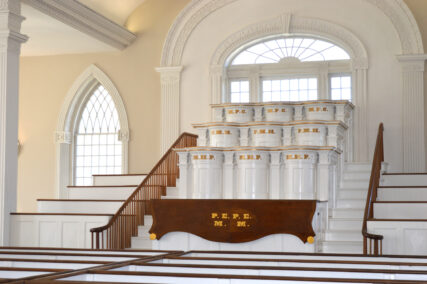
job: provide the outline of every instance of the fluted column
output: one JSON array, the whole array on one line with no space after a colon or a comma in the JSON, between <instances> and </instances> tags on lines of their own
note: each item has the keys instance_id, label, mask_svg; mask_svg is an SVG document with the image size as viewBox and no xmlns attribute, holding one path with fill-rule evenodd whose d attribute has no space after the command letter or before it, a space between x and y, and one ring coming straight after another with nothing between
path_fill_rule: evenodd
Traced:
<instances>
[{"instance_id":1,"label":"fluted column","mask_svg":"<svg viewBox=\"0 0 427 284\"><path fill-rule=\"evenodd\" d=\"M403 88L402 93L403 94L402 107L403 119L402 123L403 131L403 168L404 172L425 172L425 148L424 125L424 63L427 58L427 55L421 54L423 55L410 55L398 56L398 59L401 63L403 75L402 76L403 81L402 84Z\"/></svg>"},{"instance_id":2,"label":"fluted column","mask_svg":"<svg viewBox=\"0 0 427 284\"><path fill-rule=\"evenodd\" d=\"M353 102L356 106L354 113L354 137L351 138L354 139L354 158L356 162L366 162L370 160L368 152L368 111L367 80L367 71L368 65L366 59L354 59L353 62L353 71L352 82L353 86L354 98Z\"/></svg>"},{"instance_id":3,"label":"fluted column","mask_svg":"<svg viewBox=\"0 0 427 284\"><path fill-rule=\"evenodd\" d=\"M24 19L20 14L20 1L16 0L0 0L0 105L0 208L0 245L9 245L9 227L10 212L16 211L17 193L17 160L18 150L17 146L18 136L18 114L19 60L21 44L27 40L26 36L20 34L21 23Z\"/></svg>"},{"instance_id":4,"label":"fluted column","mask_svg":"<svg viewBox=\"0 0 427 284\"><path fill-rule=\"evenodd\" d=\"M180 82L181 72L183 68L181 65L176 67L164 67L156 68L156 71L160 73L161 79L161 149L162 153L165 153L180 134Z\"/></svg>"}]
</instances>

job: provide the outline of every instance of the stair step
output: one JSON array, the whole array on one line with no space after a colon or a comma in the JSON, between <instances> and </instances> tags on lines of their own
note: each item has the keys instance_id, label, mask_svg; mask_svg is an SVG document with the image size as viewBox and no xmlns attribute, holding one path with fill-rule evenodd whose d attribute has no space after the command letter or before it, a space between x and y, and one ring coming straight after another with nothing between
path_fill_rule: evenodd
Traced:
<instances>
[{"instance_id":1,"label":"stair step","mask_svg":"<svg viewBox=\"0 0 427 284\"><path fill-rule=\"evenodd\" d=\"M355 230L330 230L325 233L325 240L328 241L363 241L363 237L361 233L361 230L353 231Z\"/></svg>"},{"instance_id":2,"label":"stair step","mask_svg":"<svg viewBox=\"0 0 427 284\"><path fill-rule=\"evenodd\" d=\"M354 230L354 231L363 229L362 228L362 226L363 220L359 218L338 218L340 219L331 218L329 221L329 230Z\"/></svg>"},{"instance_id":3,"label":"stair step","mask_svg":"<svg viewBox=\"0 0 427 284\"><path fill-rule=\"evenodd\" d=\"M427 187L409 187L405 188L403 187L399 188L387 187L379 187L378 190L378 194L377 201L427 201Z\"/></svg>"},{"instance_id":4,"label":"stair step","mask_svg":"<svg viewBox=\"0 0 427 284\"><path fill-rule=\"evenodd\" d=\"M93 175L93 184L96 185L100 186L107 185L107 186L112 185L126 185L135 184L139 185L145 178L148 174L111 174L109 175Z\"/></svg>"},{"instance_id":5,"label":"stair step","mask_svg":"<svg viewBox=\"0 0 427 284\"><path fill-rule=\"evenodd\" d=\"M370 176L370 171L363 171L361 172L344 172L342 178L345 180L369 180Z\"/></svg>"},{"instance_id":6,"label":"stair step","mask_svg":"<svg viewBox=\"0 0 427 284\"><path fill-rule=\"evenodd\" d=\"M149 237L141 237L137 236L139 237L132 237L131 242L131 249L152 249L152 240L149 239Z\"/></svg>"},{"instance_id":7,"label":"stair step","mask_svg":"<svg viewBox=\"0 0 427 284\"><path fill-rule=\"evenodd\" d=\"M98 200L102 195L102 199L117 200L126 200L134 191L137 187L137 185L128 185L124 186L71 186L67 187L68 199L91 199Z\"/></svg>"},{"instance_id":8,"label":"stair step","mask_svg":"<svg viewBox=\"0 0 427 284\"><path fill-rule=\"evenodd\" d=\"M345 180L341 181L340 189L365 189L367 190L369 186L369 179L365 180L358 179L355 179L351 180Z\"/></svg>"},{"instance_id":9,"label":"stair step","mask_svg":"<svg viewBox=\"0 0 427 284\"><path fill-rule=\"evenodd\" d=\"M362 199L366 198L367 194L367 189L340 189L338 192L338 199Z\"/></svg>"},{"instance_id":10,"label":"stair step","mask_svg":"<svg viewBox=\"0 0 427 284\"><path fill-rule=\"evenodd\" d=\"M403 202L378 202L374 203L374 218L379 219L427 219L427 202L407 202L401 201Z\"/></svg>"},{"instance_id":11,"label":"stair step","mask_svg":"<svg viewBox=\"0 0 427 284\"><path fill-rule=\"evenodd\" d=\"M332 210L332 216L334 219L343 218L363 218L364 214L364 209L343 208L335 208L333 209Z\"/></svg>"},{"instance_id":12,"label":"stair step","mask_svg":"<svg viewBox=\"0 0 427 284\"><path fill-rule=\"evenodd\" d=\"M347 208L364 209L366 205L366 200L364 199L338 199L337 202L337 207L340 208Z\"/></svg>"},{"instance_id":13,"label":"stair step","mask_svg":"<svg viewBox=\"0 0 427 284\"><path fill-rule=\"evenodd\" d=\"M178 187L167 187L167 195L165 196L170 197L180 198L179 197L179 192Z\"/></svg>"},{"instance_id":14,"label":"stair step","mask_svg":"<svg viewBox=\"0 0 427 284\"><path fill-rule=\"evenodd\" d=\"M344 166L344 172L368 172L370 173L372 165L371 163L346 163Z\"/></svg>"},{"instance_id":15,"label":"stair step","mask_svg":"<svg viewBox=\"0 0 427 284\"><path fill-rule=\"evenodd\" d=\"M410 186L427 186L427 173L415 174L396 174L390 173L392 174L383 174L381 178L381 186L403 186L401 187Z\"/></svg>"},{"instance_id":16,"label":"stair step","mask_svg":"<svg viewBox=\"0 0 427 284\"><path fill-rule=\"evenodd\" d=\"M101 213L115 214L125 200L92 200L70 199L66 200L60 199L38 199L37 202L38 212L41 213Z\"/></svg>"},{"instance_id":17,"label":"stair step","mask_svg":"<svg viewBox=\"0 0 427 284\"><path fill-rule=\"evenodd\" d=\"M324 241L320 243L322 248L323 249L321 249L323 253L348 253L361 254L363 251L363 242L355 241Z\"/></svg>"}]
</instances>

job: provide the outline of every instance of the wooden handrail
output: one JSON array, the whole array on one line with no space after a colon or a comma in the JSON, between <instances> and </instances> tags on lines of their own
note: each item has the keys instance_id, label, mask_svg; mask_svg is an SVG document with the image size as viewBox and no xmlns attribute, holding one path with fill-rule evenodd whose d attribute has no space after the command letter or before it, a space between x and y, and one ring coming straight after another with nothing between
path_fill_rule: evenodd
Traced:
<instances>
[{"instance_id":1,"label":"wooden handrail","mask_svg":"<svg viewBox=\"0 0 427 284\"><path fill-rule=\"evenodd\" d=\"M190 133L183 133L172 145L137 188L123 204L105 226L90 229L92 240L92 248L99 249L123 249L131 246L131 237L136 235L138 231L138 226L144 225L144 216L150 209L150 199L160 199L162 195L165 195L167 186L176 186L176 180L179 176L178 159L178 154L172 150L176 148L196 147L198 136Z\"/></svg>"},{"instance_id":2,"label":"wooden handrail","mask_svg":"<svg viewBox=\"0 0 427 284\"><path fill-rule=\"evenodd\" d=\"M380 123L379 127L373 159L370 179L366 202L362 229L363 241L363 255L382 255L382 244L383 236L381 235L371 234L367 232L367 220L373 218L373 205L377 198L377 190L379 186L381 173L381 167L384 160L384 149L383 134L384 130L383 123Z\"/></svg>"}]
</instances>

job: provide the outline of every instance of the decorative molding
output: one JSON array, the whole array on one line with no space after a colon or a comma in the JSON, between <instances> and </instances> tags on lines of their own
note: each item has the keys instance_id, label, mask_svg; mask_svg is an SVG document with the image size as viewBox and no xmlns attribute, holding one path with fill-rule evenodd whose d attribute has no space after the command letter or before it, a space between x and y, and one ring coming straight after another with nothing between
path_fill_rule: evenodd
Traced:
<instances>
[{"instance_id":1,"label":"decorative molding","mask_svg":"<svg viewBox=\"0 0 427 284\"><path fill-rule=\"evenodd\" d=\"M128 46L136 39L136 35L125 28L115 23L84 5L78 1L62 0L51 0L47 1L43 0L22 0L22 2L68 25L117 49L122 50Z\"/></svg>"},{"instance_id":2,"label":"decorative molding","mask_svg":"<svg viewBox=\"0 0 427 284\"><path fill-rule=\"evenodd\" d=\"M367 52L360 40L352 33L339 25L333 24L323 20L296 16L291 16L289 13L275 18L251 25L233 34L225 39L216 50L211 61L211 65L216 65L223 66L227 64L226 60L243 49L261 39L265 40L266 37L280 35L284 33L301 34L310 34L326 38L336 43L341 46L347 51L357 64L367 68ZM285 33L283 23L285 17L288 22Z\"/></svg>"},{"instance_id":3,"label":"decorative molding","mask_svg":"<svg viewBox=\"0 0 427 284\"><path fill-rule=\"evenodd\" d=\"M180 117L179 113L180 105L180 79L183 68L182 66L178 66L174 67L166 67L156 68L156 71L160 73L161 81L161 124L162 128L161 145L161 150L163 154L170 146L180 134Z\"/></svg>"},{"instance_id":4,"label":"decorative molding","mask_svg":"<svg viewBox=\"0 0 427 284\"><path fill-rule=\"evenodd\" d=\"M161 61L161 66L177 66L181 65L182 54L186 43L191 34L201 21L207 17L211 13L238 0L192 0L177 17L168 33L163 49ZM414 17L403 0L363 0L372 4L380 10L390 19L398 34L401 40L402 50L403 54L415 54L424 53L421 34L417 25ZM282 30L286 30L286 25L283 27L283 17L280 21Z\"/></svg>"},{"instance_id":5,"label":"decorative molding","mask_svg":"<svg viewBox=\"0 0 427 284\"><path fill-rule=\"evenodd\" d=\"M54 134L54 142L56 143L60 143L71 144L72 142L71 133L67 131L56 131Z\"/></svg>"},{"instance_id":6,"label":"decorative molding","mask_svg":"<svg viewBox=\"0 0 427 284\"><path fill-rule=\"evenodd\" d=\"M424 53L424 49L423 45L422 38L418 25L412 13L406 4L403 0L365 0L375 6L385 14L391 21L397 32L401 42L403 54L417 54Z\"/></svg>"}]
</instances>

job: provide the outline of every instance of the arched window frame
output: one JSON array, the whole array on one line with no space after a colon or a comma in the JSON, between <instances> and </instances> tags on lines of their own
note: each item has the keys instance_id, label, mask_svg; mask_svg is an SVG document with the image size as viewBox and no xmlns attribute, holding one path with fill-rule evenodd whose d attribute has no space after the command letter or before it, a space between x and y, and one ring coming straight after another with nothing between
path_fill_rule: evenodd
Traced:
<instances>
[{"instance_id":1,"label":"arched window frame","mask_svg":"<svg viewBox=\"0 0 427 284\"><path fill-rule=\"evenodd\" d=\"M233 60L243 51L260 43L269 41L278 38L295 38L293 37L307 38L329 42L345 50L345 49L332 41L321 37L294 34L287 36L269 36L252 41L241 46L229 56L225 62L225 73L223 93L221 97L221 102L226 103L231 102L231 83L237 81L249 81L249 102L263 102L263 89L262 84L264 80L312 78L317 78L317 99L331 99L331 94L330 81L333 76L351 76L352 70L351 60L312 61L308 62L299 62L295 60L283 60L277 63L253 64L232 65ZM354 84L351 83L353 95Z\"/></svg>"},{"instance_id":2,"label":"arched window frame","mask_svg":"<svg viewBox=\"0 0 427 284\"><path fill-rule=\"evenodd\" d=\"M55 183L57 190L57 196L60 198L68 198L66 189L68 185L73 185L73 180L74 140L75 129L78 125L81 113L85 106L87 101L97 87L101 85L106 89L112 98L118 113L121 128L118 134L119 139L122 143L122 174L128 174L128 153L129 131L128 121L125 106L117 89L109 77L95 65L91 65L77 78L68 92L60 112L57 129L55 133L56 151L56 170Z\"/></svg>"}]
</instances>

